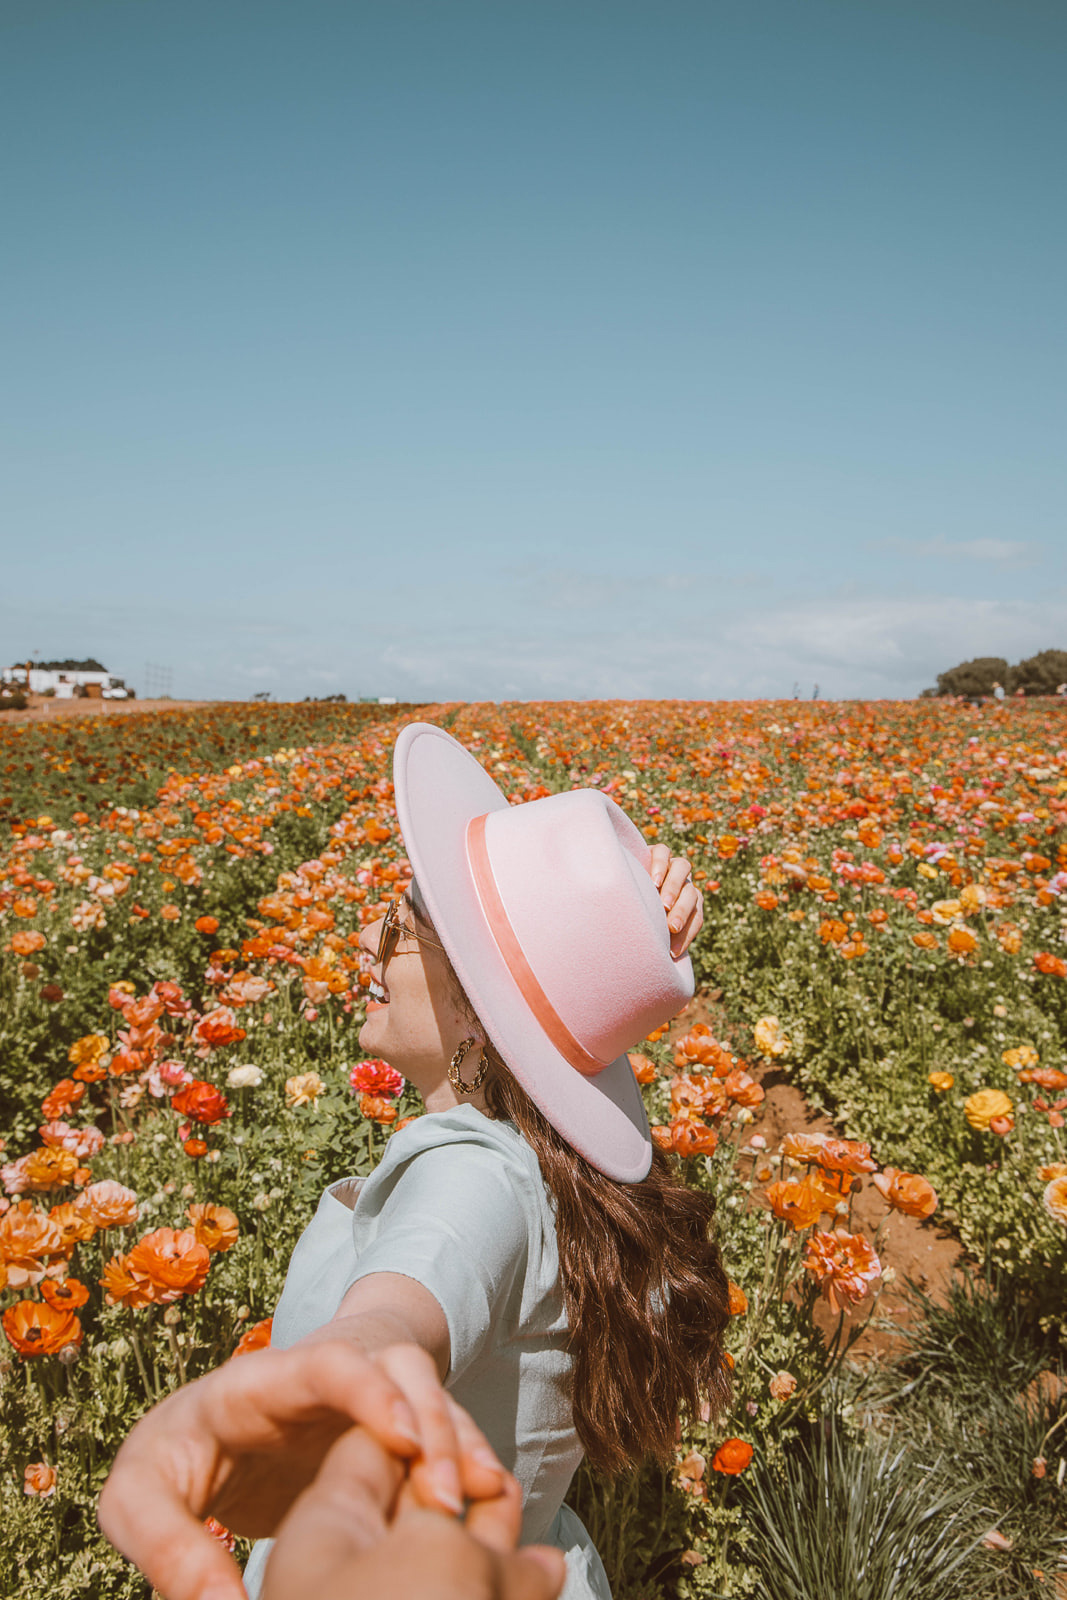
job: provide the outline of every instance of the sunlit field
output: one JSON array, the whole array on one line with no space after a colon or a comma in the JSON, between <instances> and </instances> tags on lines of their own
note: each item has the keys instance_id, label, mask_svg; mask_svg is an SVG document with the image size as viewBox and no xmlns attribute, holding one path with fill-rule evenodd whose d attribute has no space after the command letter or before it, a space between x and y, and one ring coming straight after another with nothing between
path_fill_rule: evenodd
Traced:
<instances>
[{"instance_id":1,"label":"sunlit field","mask_svg":"<svg viewBox=\"0 0 1067 1600\"><path fill-rule=\"evenodd\" d=\"M1067 1449L1067 714L1051 701L983 707L920 700L906 703L571 703L416 707L256 705L0 729L0 1163L0 1426L2 1430L0 1593L18 1597L147 1596L146 1586L96 1533L93 1503L119 1441L141 1410L172 1388L265 1339L290 1251L327 1182L372 1167L393 1130L422 1107L397 1074L357 1050L367 976L358 933L408 881L389 780L392 739L411 714L449 727L516 801L588 784L614 796L652 840L689 854L706 898L707 924L694 953L701 991L690 1009L633 1053L656 1137L692 1183L715 1193L731 1287L734 1404L728 1418L683 1417L675 1462L609 1487L580 1472L571 1495L601 1550L619 1600L718 1595L899 1597L1060 1595ZM965 1252L961 1277L913 1304L905 1335L872 1341L884 1287L904 1290L885 1218L950 1233ZM766 1093L784 1082L834 1127L766 1130Z\"/></svg>"}]
</instances>

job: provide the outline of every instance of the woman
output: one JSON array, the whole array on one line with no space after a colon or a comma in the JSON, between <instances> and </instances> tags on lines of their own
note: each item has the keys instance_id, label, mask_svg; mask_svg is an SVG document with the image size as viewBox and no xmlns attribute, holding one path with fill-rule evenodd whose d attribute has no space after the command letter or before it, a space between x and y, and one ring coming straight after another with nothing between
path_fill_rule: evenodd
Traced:
<instances>
[{"instance_id":1,"label":"woman","mask_svg":"<svg viewBox=\"0 0 1067 1600\"><path fill-rule=\"evenodd\" d=\"M406 896L362 936L373 980L360 1047L389 1060L421 1091L428 1113L393 1136L372 1178L332 1186L293 1255L271 1342L283 1350L354 1348L395 1381L412 1407L420 1454L412 1477L422 1501L458 1515L465 1499L494 1492L500 1462L523 1488L523 1540L555 1545L567 1555L566 1600L611 1600L603 1568L579 1520L561 1503L583 1452L599 1468L615 1472L648 1455L670 1458L679 1407L721 1406L728 1393L720 1340L728 1315L727 1283L710 1232L712 1202L679 1183L653 1143L626 1049L679 1011L694 989L686 947L700 926L701 908L685 862L654 852L613 801L595 790L579 790L514 807L473 758L443 730L414 723L396 741L394 779L399 822L415 878ZM249 1592L256 1595L269 1549L258 1546L245 1574ZM140 1495L127 1464L119 1486ZM133 1554L125 1526L116 1541ZM121 1497L112 1490L104 1523Z\"/></svg>"}]
</instances>

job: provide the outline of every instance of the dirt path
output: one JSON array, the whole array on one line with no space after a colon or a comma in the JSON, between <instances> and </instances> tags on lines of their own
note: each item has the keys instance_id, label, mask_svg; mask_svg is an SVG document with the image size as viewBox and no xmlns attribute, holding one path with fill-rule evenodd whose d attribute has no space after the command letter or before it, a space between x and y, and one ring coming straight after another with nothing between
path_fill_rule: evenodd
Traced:
<instances>
[{"instance_id":1,"label":"dirt path","mask_svg":"<svg viewBox=\"0 0 1067 1600\"><path fill-rule=\"evenodd\" d=\"M83 698L60 699L35 695L31 695L26 710L4 712L0 718L0 726L30 722L34 723L103 716L117 716L164 711L180 711L200 708L218 703L163 699L142 699L110 700Z\"/></svg>"},{"instance_id":2,"label":"dirt path","mask_svg":"<svg viewBox=\"0 0 1067 1600\"><path fill-rule=\"evenodd\" d=\"M935 1217L925 1222L888 1210L875 1187L867 1181L854 1207L854 1227L871 1239L882 1226L879 1254L884 1267L894 1269L895 1278L881 1289L875 1321L903 1326L911 1312L903 1287L909 1278L936 1300L945 1300L949 1284L966 1258L957 1238ZM765 1089L765 1099L757 1109L748 1134L761 1134L766 1140L767 1155L774 1155L783 1137L790 1132L818 1132L840 1137L840 1132L828 1118L813 1111L801 1090L789 1081L787 1072L768 1064L751 1064L752 1075ZM715 992L698 995L670 1030L669 1039L678 1039L697 1022L706 1022L720 1042L730 1045L732 1032ZM891 1330L872 1326L862 1334L853 1347L854 1356L870 1358L882 1354L896 1343ZM817 1302L815 1321L825 1335L833 1331L837 1320L824 1301ZM846 1328L864 1320L870 1304L864 1301L846 1317ZM874 1137L874 1156L879 1155Z\"/></svg>"}]
</instances>

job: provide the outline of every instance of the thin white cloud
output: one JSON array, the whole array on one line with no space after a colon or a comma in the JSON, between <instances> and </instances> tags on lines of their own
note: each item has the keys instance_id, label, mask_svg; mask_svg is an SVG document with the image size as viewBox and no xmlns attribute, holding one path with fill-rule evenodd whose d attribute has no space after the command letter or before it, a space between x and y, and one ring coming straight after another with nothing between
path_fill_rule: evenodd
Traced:
<instances>
[{"instance_id":1,"label":"thin white cloud","mask_svg":"<svg viewBox=\"0 0 1067 1600\"><path fill-rule=\"evenodd\" d=\"M898 539L879 541L876 547L892 549L913 558L954 562L971 562L1031 566L1041 558L1042 547L1034 542L993 538L979 538L971 540L949 540L937 538L932 540L906 540Z\"/></svg>"}]
</instances>

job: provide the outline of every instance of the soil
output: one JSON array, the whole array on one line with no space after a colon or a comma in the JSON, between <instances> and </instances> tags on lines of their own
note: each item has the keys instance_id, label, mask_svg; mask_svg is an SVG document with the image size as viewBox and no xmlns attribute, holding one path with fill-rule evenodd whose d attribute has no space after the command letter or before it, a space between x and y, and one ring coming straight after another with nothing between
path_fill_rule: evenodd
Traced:
<instances>
[{"instance_id":1,"label":"soil","mask_svg":"<svg viewBox=\"0 0 1067 1600\"><path fill-rule=\"evenodd\" d=\"M881 1288L874 1317L852 1347L851 1356L865 1361L888 1353L900 1344L892 1329L904 1326L915 1313L904 1291L909 1279L936 1301L944 1302L952 1279L967 1269L968 1260L958 1240L936 1216L925 1221L889 1211L876 1188L867 1180L857 1197L853 1213L853 1227L872 1239L881 1227L878 1252L884 1267L893 1269L896 1277ZM766 1154L772 1158L787 1132L808 1132L842 1136L829 1118L812 1110L802 1091L788 1080L788 1071L771 1064L749 1062L749 1071L765 1090L765 1097L748 1128L748 1138L760 1133L766 1141ZM698 994L672 1026L667 1038L673 1042L698 1022L705 1022L722 1043L730 1045L732 1030L720 1002L718 990ZM815 1322L826 1338L836 1330L837 1318L824 1300L817 1301ZM865 1321L871 1306L867 1299L846 1313L845 1330ZM873 1155L877 1159L876 1136Z\"/></svg>"},{"instance_id":2,"label":"soil","mask_svg":"<svg viewBox=\"0 0 1067 1600\"><path fill-rule=\"evenodd\" d=\"M0 717L0 727L18 723L53 721L64 718L124 715L151 712L195 709L209 703L204 702L164 699L143 699L107 700L84 697L68 699L31 695L26 710L5 712Z\"/></svg>"}]
</instances>

